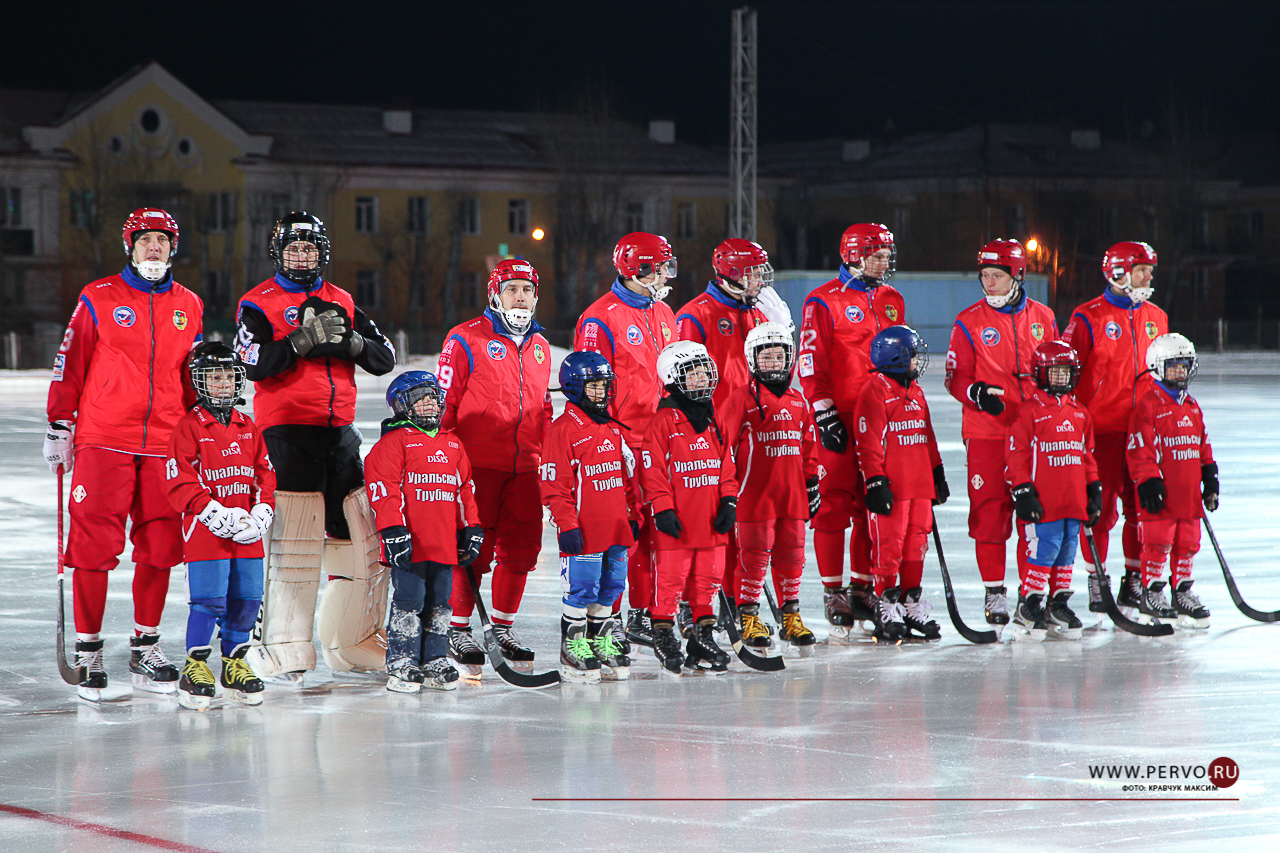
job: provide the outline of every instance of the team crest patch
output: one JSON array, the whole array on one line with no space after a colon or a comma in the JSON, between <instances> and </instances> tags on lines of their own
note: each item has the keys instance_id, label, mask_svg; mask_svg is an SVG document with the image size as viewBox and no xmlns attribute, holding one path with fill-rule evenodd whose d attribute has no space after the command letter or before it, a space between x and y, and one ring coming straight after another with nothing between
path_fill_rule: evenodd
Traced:
<instances>
[{"instance_id":1,"label":"team crest patch","mask_svg":"<svg viewBox=\"0 0 1280 853\"><path fill-rule=\"evenodd\" d=\"M78 484L71 494L74 500L78 503L82 502L88 494L82 484Z\"/></svg>"},{"instance_id":2,"label":"team crest patch","mask_svg":"<svg viewBox=\"0 0 1280 853\"><path fill-rule=\"evenodd\" d=\"M187 326L188 320L186 313L180 310L175 310L173 316L173 321L175 328L181 331L185 330Z\"/></svg>"},{"instance_id":3,"label":"team crest patch","mask_svg":"<svg viewBox=\"0 0 1280 853\"><path fill-rule=\"evenodd\" d=\"M671 332L667 325L664 323L662 327L664 343L669 343L671 340Z\"/></svg>"},{"instance_id":4,"label":"team crest patch","mask_svg":"<svg viewBox=\"0 0 1280 853\"><path fill-rule=\"evenodd\" d=\"M1121 329L1118 323L1114 321L1109 321L1104 328L1104 333L1106 337L1112 340L1118 340L1121 335Z\"/></svg>"},{"instance_id":5,"label":"team crest patch","mask_svg":"<svg viewBox=\"0 0 1280 853\"><path fill-rule=\"evenodd\" d=\"M298 306L289 306L284 313L284 318L287 323L292 326L298 326L298 319L299 311Z\"/></svg>"},{"instance_id":6,"label":"team crest patch","mask_svg":"<svg viewBox=\"0 0 1280 853\"><path fill-rule=\"evenodd\" d=\"M733 323L727 318L720 318L718 321L717 326L720 333L724 335L729 336L733 334Z\"/></svg>"},{"instance_id":7,"label":"team crest patch","mask_svg":"<svg viewBox=\"0 0 1280 853\"><path fill-rule=\"evenodd\" d=\"M1030 328L1032 337L1036 340L1039 341L1043 340L1044 334L1044 329L1043 324L1037 323L1032 323Z\"/></svg>"},{"instance_id":8,"label":"team crest patch","mask_svg":"<svg viewBox=\"0 0 1280 853\"><path fill-rule=\"evenodd\" d=\"M895 323L899 320L899 315L896 307L892 305L887 305L884 310L887 317L890 321Z\"/></svg>"},{"instance_id":9,"label":"team crest patch","mask_svg":"<svg viewBox=\"0 0 1280 853\"><path fill-rule=\"evenodd\" d=\"M506 347L499 341L494 340L489 342L487 346L488 355L494 360L501 360L505 358L506 354Z\"/></svg>"},{"instance_id":10,"label":"team crest patch","mask_svg":"<svg viewBox=\"0 0 1280 853\"><path fill-rule=\"evenodd\" d=\"M628 327L626 335L628 342L634 345L639 345L642 341L642 334L638 326L633 324Z\"/></svg>"},{"instance_id":11,"label":"team crest patch","mask_svg":"<svg viewBox=\"0 0 1280 853\"><path fill-rule=\"evenodd\" d=\"M1157 325L1152 321L1147 321L1145 325L1145 330L1149 339L1153 340L1157 337L1159 333Z\"/></svg>"},{"instance_id":12,"label":"team crest patch","mask_svg":"<svg viewBox=\"0 0 1280 853\"><path fill-rule=\"evenodd\" d=\"M979 474L974 474L971 479L972 488L976 491L981 489L984 483L983 479Z\"/></svg>"},{"instance_id":13,"label":"team crest patch","mask_svg":"<svg viewBox=\"0 0 1280 853\"><path fill-rule=\"evenodd\" d=\"M845 313L848 320L854 323L861 323L864 317L863 312L856 306L851 305L846 308Z\"/></svg>"},{"instance_id":14,"label":"team crest patch","mask_svg":"<svg viewBox=\"0 0 1280 853\"><path fill-rule=\"evenodd\" d=\"M994 346L1000 342L1000 334L998 330L993 327L988 327L983 329L980 336L983 343L988 346Z\"/></svg>"},{"instance_id":15,"label":"team crest patch","mask_svg":"<svg viewBox=\"0 0 1280 853\"><path fill-rule=\"evenodd\" d=\"M540 344L535 344L534 351L534 356L537 363L542 364L545 360L545 353Z\"/></svg>"},{"instance_id":16,"label":"team crest patch","mask_svg":"<svg viewBox=\"0 0 1280 853\"><path fill-rule=\"evenodd\" d=\"M128 328L135 324L136 318L135 312L127 306L119 306L113 312L113 318L116 323L122 327Z\"/></svg>"}]
</instances>

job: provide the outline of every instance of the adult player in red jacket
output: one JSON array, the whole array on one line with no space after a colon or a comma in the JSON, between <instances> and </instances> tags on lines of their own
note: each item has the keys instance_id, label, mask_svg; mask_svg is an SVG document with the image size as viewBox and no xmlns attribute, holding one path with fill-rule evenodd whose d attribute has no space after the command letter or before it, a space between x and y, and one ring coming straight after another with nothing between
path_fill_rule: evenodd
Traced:
<instances>
[{"instance_id":1,"label":"adult player in red jacket","mask_svg":"<svg viewBox=\"0 0 1280 853\"><path fill-rule=\"evenodd\" d=\"M366 488L382 544L382 559L392 570L392 600L387 626L386 662L388 691L417 694L424 685L437 690L455 690L458 673L446 658L450 589L457 565L468 566L480 553L482 537L468 456L458 437L440 426L446 395L434 373L407 370L392 381L386 395L394 414L366 459Z\"/></svg>"},{"instance_id":2,"label":"adult player in red jacket","mask_svg":"<svg viewBox=\"0 0 1280 853\"><path fill-rule=\"evenodd\" d=\"M1013 620L1019 635L1039 642L1051 631L1064 639L1080 639L1083 624L1069 607L1070 587L1081 524L1095 524L1101 511L1102 488L1093 454L1092 420L1086 409L1072 396L1080 372L1078 356L1063 340L1043 342L1035 351L1032 364L1036 388L1017 409L1010 427L1005 479L1013 497L1018 520L1021 586Z\"/></svg>"},{"instance_id":3,"label":"adult player in red jacket","mask_svg":"<svg viewBox=\"0 0 1280 853\"><path fill-rule=\"evenodd\" d=\"M922 596L923 563L932 522L932 506L950 497L925 395L917 380L929 364L924 342L912 328L899 324L876 334L868 350L874 373L862 387L855 409L857 455L866 492L864 498L869 516L875 591L861 593L863 606L873 613L876 639L899 643L914 630L929 641L941 638L938 624L928 617L932 607Z\"/></svg>"},{"instance_id":4,"label":"adult player in red jacket","mask_svg":"<svg viewBox=\"0 0 1280 853\"><path fill-rule=\"evenodd\" d=\"M1005 580L1006 543L1012 533L1013 501L1004 481L1007 432L1019 404L1029 398L1035 388L1032 373L1033 352L1041 343L1058 338L1056 321L1050 308L1028 297L1023 286L1027 260L1022 245L1015 240L998 239L985 245L977 257L984 298L960 312L950 338L945 384L951 395L963 405L962 435L966 448L969 500L969 536L974 540L978 566L986 590L985 611L988 624L1007 625L1009 620Z\"/></svg>"},{"instance_id":5,"label":"adult player in red jacket","mask_svg":"<svg viewBox=\"0 0 1280 853\"><path fill-rule=\"evenodd\" d=\"M715 621L711 602L723 573L724 545L736 517L737 485L732 450L716 420L712 400L717 378L716 366L702 345L682 340L662 350L657 367L668 396L662 400L645 433L640 466L644 500L650 504L654 527L655 596L652 616L654 651L665 670L679 673L682 661L689 666L725 672L729 656L716 645L713 635ZM678 599L689 588L694 592L690 601L694 623L683 654L673 628Z\"/></svg>"},{"instance_id":6,"label":"adult player in red jacket","mask_svg":"<svg viewBox=\"0 0 1280 853\"><path fill-rule=\"evenodd\" d=\"M670 291L667 282L676 276L678 262L668 241L662 236L636 231L623 237L614 248L613 263L618 275L610 290L582 313L575 330L574 350L598 352L609 362L618 380L610 414L624 426L624 439L638 456L647 424L656 411L663 388L656 369L658 353L676 338L677 324L670 308L663 301ZM654 598L651 541L652 535L651 516L645 514L637 542L628 555L629 612L625 636L647 645L650 641L649 610Z\"/></svg>"},{"instance_id":7,"label":"adult player in red jacket","mask_svg":"<svg viewBox=\"0 0 1280 853\"><path fill-rule=\"evenodd\" d=\"M1119 519L1117 497L1123 511L1122 544L1126 572L1119 596L1128 598L1127 588L1139 589L1140 551L1135 487L1124 462L1129 421L1139 392L1139 379L1146 371L1146 351L1156 337L1169 332L1166 312L1150 302L1157 255L1148 243L1121 242L1108 249L1101 266L1108 285L1103 294L1075 309L1063 336L1079 355L1082 368L1076 395L1090 412L1094 422L1097 461L1103 487L1102 516L1093 531L1100 558L1105 564L1109 549L1109 533ZM1091 611L1103 611L1093 574L1089 581Z\"/></svg>"},{"instance_id":8,"label":"adult player in red jacket","mask_svg":"<svg viewBox=\"0 0 1280 853\"><path fill-rule=\"evenodd\" d=\"M755 327L747 336L743 353L752 379L716 408L724 427L725 438L734 450L739 493L736 531L742 568L735 586L728 590L737 602L743 642L751 646L769 646L769 635L759 615L759 603L767 569L772 563L774 589L782 611L781 638L805 651L817 641L799 615L799 592L804 563L805 523L814 514L818 497L816 433L804 395L790 386L796 351L791 332L780 323L766 322Z\"/></svg>"},{"instance_id":9,"label":"adult player in red jacket","mask_svg":"<svg viewBox=\"0 0 1280 853\"><path fill-rule=\"evenodd\" d=\"M870 547L863 485L854 448L849 446L849 435L853 427L853 409L872 368L868 354L871 339L882 329L905 322L903 296L889 284L895 269L896 249L893 234L881 224L867 223L850 226L840 240L842 264L836 278L810 292L803 313L798 368L801 387L813 410L820 441L819 451L821 505L811 524L814 531L814 548L821 580L826 590L825 609L834 636L845 636L855 620L873 620L873 614L856 604L853 592L866 593L872 586ZM852 585L846 587L844 569L845 530L852 526L849 550Z\"/></svg>"},{"instance_id":10,"label":"adult player in red jacket","mask_svg":"<svg viewBox=\"0 0 1280 853\"><path fill-rule=\"evenodd\" d=\"M553 422L544 441L541 470L542 498L558 530L561 581L563 590L561 629L561 672L566 680L592 683L629 678L630 659L614 641L613 605L625 588L628 548L634 543L641 516L638 497L636 458L623 439L621 429L607 414L617 377L604 357L594 352L570 352L563 361L559 372L559 384L568 401L563 414Z\"/></svg>"},{"instance_id":11,"label":"adult player in red jacket","mask_svg":"<svg viewBox=\"0 0 1280 853\"><path fill-rule=\"evenodd\" d=\"M263 643L250 650L249 660L260 676L301 685L303 672L314 668L313 624L321 567L331 579L320 605L321 641L327 663L337 670L382 664L379 643L348 635L345 603L360 598L356 611L364 619L364 589L352 596L346 591L364 576L377 573L353 563L368 552L363 543L354 547L344 504L353 491L364 489L359 434L353 425L356 403L355 368L380 377L395 367L395 353L390 342L344 290L323 278L331 247L323 222L306 212L291 212L274 224L268 251L277 268L275 275L245 293L238 304L236 349L256 387L253 403L254 419L263 434L278 479L277 522L273 525L261 623L255 631ZM323 540L321 549L292 543L308 543Z\"/></svg>"},{"instance_id":12,"label":"adult player in red jacket","mask_svg":"<svg viewBox=\"0 0 1280 853\"><path fill-rule=\"evenodd\" d=\"M1136 485L1141 552L1141 589L1137 595L1139 612L1151 619L1167 622L1178 621L1188 627L1208 627L1210 613L1191 590L1192 560L1199 547L1202 509L1216 510L1219 498L1218 466L1213 458L1201 409L1186 390L1196 371L1196 350L1189 339L1177 333L1158 336L1146 351L1146 362L1155 380L1144 380L1130 422L1127 457L1128 469ZM1173 596L1172 608L1164 595L1163 566L1171 556L1169 585Z\"/></svg>"},{"instance_id":13,"label":"adult player in red jacket","mask_svg":"<svg viewBox=\"0 0 1280 853\"><path fill-rule=\"evenodd\" d=\"M536 566L541 547L542 521L538 476L541 448L552 414L549 386L552 363L550 346L533 316L538 300L538 273L530 263L519 258L499 261L488 278L489 305L481 316L457 326L448 333L437 370L447 398L441 425L461 439L472 462L475 496L486 541L472 570L487 574L496 556L492 582L492 623L503 655L522 669L530 668L535 653L522 642L512 627L521 603L528 575ZM466 667L481 666L486 656L471 634L470 619L475 604L472 589L459 568L452 587L452 617L449 635L451 656Z\"/></svg>"},{"instance_id":14,"label":"adult player in red jacket","mask_svg":"<svg viewBox=\"0 0 1280 853\"><path fill-rule=\"evenodd\" d=\"M275 477L260 433L253 421L237 410L246 381L244 367L228 345L213 340L196 345L188 369L199 402L179 421L169 441L165 483L172 506L182 513L190 608L186 634L187 655L178 685L179 705L198 710L206 709L215 694L215 683L209 665L215 628L220 638L222 663L221 682L230 700L260 705L264 686L245 661L250 633L262 601L264 540L274 515Z\"/></svg>"},{"instance_id":15,"label":"adult player in red jacket","mask_svg":"<svg viewBox=\"0 0 1280 853\"><path fill-rule=\"evenodd\" d=\"M153 692L173 693L180 674L159 648L159 628L172 566L182 561L181 518L169 502L164 487L165 456L172 431L195 396L185 384L185 363L192 346L202 338L202 300L171 278L170 267L178 246L178 223L162 209L140 208L128 217L121 232L127 263L121 273L91 283L82 290L55 361L47 406L49 424L43 452L54 473L72 472L69 534L64 562L72 572L77 664L88 674L77 690L84 699L98 700L109 682L103 664L101 632L107 596L108 572L118 564L128 520L135 567L133 583L134 621L130 661L134 685Z\"/></svg>"}]
</instances>

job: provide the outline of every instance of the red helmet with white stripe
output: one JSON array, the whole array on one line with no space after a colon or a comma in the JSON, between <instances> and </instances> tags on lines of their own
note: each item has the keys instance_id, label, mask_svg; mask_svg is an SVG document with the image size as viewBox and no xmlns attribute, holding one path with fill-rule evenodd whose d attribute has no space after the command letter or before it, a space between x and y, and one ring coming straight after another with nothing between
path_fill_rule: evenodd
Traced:
<instances>
[{"instance_id":1,"label":"red helmet with white stripe","mask_svg":"<svg viewBox=\"0 0 1280 853\"><path fill-rule=\"evenodd\" d=\"M152 208L139 208L128 217L122 229L122 241L126 256L131 258L135 241L141 234L150 231L157 231L167 233L170 239L170 260L176 255L179 238L179 228L173 217L162 209Z\"/></svg>"},{"instance_id":2,"label":"red helmet with white stripe","mask_svg":"<svg viewBox=\"0 0 1280 853\"><path fill-rule=\"evenodd\" d=\"M1114 245L1105 253L1102 265L1103 272L1109 284L1124 292L1136 303L1145 302L1152 297L1154 290L1149 284L1152 276L1143 276L1142 280L1149 286L1137 287L1133 286L1133 268L1139 265L1151 265L1153 274L1157 261L1157 253L1148 243L1126 241Z\"/></svg>"},{"instance_id":3,"label":"red helmet with white stripe","mask_svg":"<svg viewBox=\"0 0 1280 853\"><path fill-rule=\"evenodd\" d=\"M896 269L896 246L893 233L884 225L876 223L859 223L851 226L843 233L840 243L840 256L843 262L855 275L863 276L867 258L882 250L888 250L890 254L887 269L877 276L873 274L869 277L878 283L889 283Z\"/></svg>"},{"instance_id":4,"label":"red helmet with white stripe","mask_svg":"<svg viewBox=\"0 0 1280 853\"><path fill-rule=\"evenodd\" d=\"M537 302L539 282L537 271L530 262L519 258L500 261L490 273L487 286L489 305L494 312L499 315L509 330L517 334L523 334L529 329ZM501 294L508 281L529 281L533 286L533 303L525 307L506 308L503 304Z\"/></svg>"},{"instance_id":5,"label":"red helmet with white stripe","mask_svg":"<svg viewBox=\"0 0 1280 853\"><path fill-rule=\"evenodd\" d=\"M712 265L719 279L721 288L734 298L743 301L749 306L754 305L761 288L773 285L773 269L769 262L768 253L758 243L740 238L729 238L722 242L713 252Z\"/></svg>"},{"instance_id":6,"label":"red helmet with white stripe","mask_svg":"<svg viewBox=\"0 0 1280 853\"><path fill-rule=\"evenodd\" d=\"M633 232L623 237L616 246L613 255L613 261L615 268L623 279L642 279L657 273L668 279L676 278L677 262L672 247L665 237L645 232ZM649 292L653 301L660 301L669 293L670 287L656 285L656 279L653 285L641 283Z\"/></svg>"}]
</instances>

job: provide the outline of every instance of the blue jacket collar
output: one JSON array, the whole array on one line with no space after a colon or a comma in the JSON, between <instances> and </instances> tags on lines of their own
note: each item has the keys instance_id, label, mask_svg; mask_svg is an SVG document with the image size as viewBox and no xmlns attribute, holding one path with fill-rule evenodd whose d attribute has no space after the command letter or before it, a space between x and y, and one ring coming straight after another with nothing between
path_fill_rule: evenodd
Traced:
<instances>
[{"instance_id":1,"label":"blue jacket collar","mask_svg":"<svg viewBox=\"0 0 1280 853\"><path fill-rule=\"evenodd\" d=\"M509 338L514 342L516 335L508 330L500 317L490 308L486 308L482 314L490 321L494 333L501 336ZM531 319L530 326L522 336L523 340L536 333L542 332L544 329L535 319Z\"/></svg>"},{"instance_id":2,"label":"blue jacket collar","mask_svg":"<svg viewBox=\"0 0 1280 853\"><path fill-rule=\"evenodd\" d=\"M323 278L319 276L308 286L299 284L288 279L279 273L274 276L275 281L285 292L298 293L311 293L321 288L323 284Z\"/></svg>"},{"instance_id":3,"label":"blue jacket collar","mask_svg":"<svg viewBox=\"0 0 1280 853\"><path fill-rule=\"evenodd\" d=\"M1028 303L1028 297L1025 288L1020 286L1020 292L1016 302L995 309L997 312L1011 315L1020 312L1025 309Z\"/></svg>"},{"instance_id":4,"label":"blue jacket collar","mask_svg":"<svg viewBox=\"0 0 1280 853\"><path fill-rule=\"evenodd\" d=\"M879 285L868 285L865 280L852 274L846 265L842 264L839 269L838 274L838 278L842 284L862 292L868 292L871 288Z\"/></svg>"},{"instance_id":5,"label":"blue jacket collar","mask_svg":"<svg viewBox=\"0 0 1280 853\"><path fill-rule=\"evenodd\" d=\"M739 310L746 310L748 307L745 302L734 298L723 291L715 280L709 282L705 292L717 301L729 307Z\"/></svg>"},{"instance_id":6,"label":"blue jacket collar","mask_svg":"<svg viewBox=\"0 0 1280 853\"><path fill-rule=\"evenodd\" d=\"M1109 285L1105 290L1103 295L1106 300L1117 307L1126 310L1134 310L1141 304L1133 302L1127 295L1117 295Z\"/></svg>"},{"instance_id":7,"label":"blue jacket collar","mask_svg":"<svg viewBox=\"0 0 1280 853\"><path fill-rule=\"evenodd\" d=\"M1153 380L1159 388L1163 391L1172 399L1179 404L1182 404L1188 396L1188 392L1184 390L1179 390L1171 388L1162 381L1153 377Z\"/></svg>"},{"instance_id":8,"label":"blue jacket collar","mask_svg":"<svg viewBox=\"0 0 1280 853\"><path fill-rule=\"evenodd\" d=\"M136 273L132 264L127 264L121 274L121 278L131 287L143 293L165 293L171 289L173 282L171 271L159 282L152 282L145 279Z\"/></svg>"},{"instance_id":9,"label":"blue jacket collar","mask_svg":"<svg viewBox=\"0 0 1280 853\"><path fill-rule=\"evenodd\" d=\"M643 310L651 307L653 303L653 299L648 296L635 293L630 290L624 285L620 277L616 279L611 288L612 293L628 306Z\"/></svg>"}]
</instances>

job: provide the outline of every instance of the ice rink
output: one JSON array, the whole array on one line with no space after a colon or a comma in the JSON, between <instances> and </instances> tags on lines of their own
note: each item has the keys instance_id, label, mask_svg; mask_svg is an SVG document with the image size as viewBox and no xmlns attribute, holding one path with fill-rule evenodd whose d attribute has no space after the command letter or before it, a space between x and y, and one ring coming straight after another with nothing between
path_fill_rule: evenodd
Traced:
<instances>
[{"instance_id":1,"label":"ice rink","mask_svg":"<svg viewBox=\"0 0 1280 853\"><path fill-rule=\"evenodd\" d=\"M521 691L489 671L451 694L390 695L376 675L334 676L322 665L299 690L271 687L259 708L216 703L205 713L180 709L174 699L140 693L92 706L59 680L55 660L55 482L40 456L47 371L0 376L0 526L6 548L0 592L0 852L9 853L176 850L227 853L616 850L639 851L992 851L1009 850L1280 851L1280 625L1251 622L1233 606L1207 538L1195 565L1196 590L1214 613L1210 629L1148 640L1099 626L1078 642L967 644L947 620L936 556L928 556L924 588L944 629L942 642L894 647L821 645L777 674L753 673L735 659L726 676L661 675L652 656L638 655L630 682ZM1262 610L1280 609L1280 357L1273 354L1206 355L1191 390L1203 406L1223 485L1222 506L1211 518L1246 601ZM936 353L925 382L954 497L936 513L962 613L970 625L982 628L981 589L966 524L959 408L941 389L942 356ZM547 526L541 565L532 577L517 627L537 652L539 672L557 661L559 586L552 528ZM127 685L131 565L126 558L112 576L105 634L112 687ZM179 660L187 609L181 569L174 571L163 627L168 655ZM380 382L363 379L358 425L371 445L384 412ZM1221 756L1236 761L1239 781L1228 789L1156 790L1157 786L1205 785L1204 769ZM810 551L802 595L805 621L825 638L820 586ZM1074 583L1076 609L1086 617L1085 569L1079 562ZM1135 768L1139 778L1093 778L1109 769Z\"/></svg>"}]
</instances>

